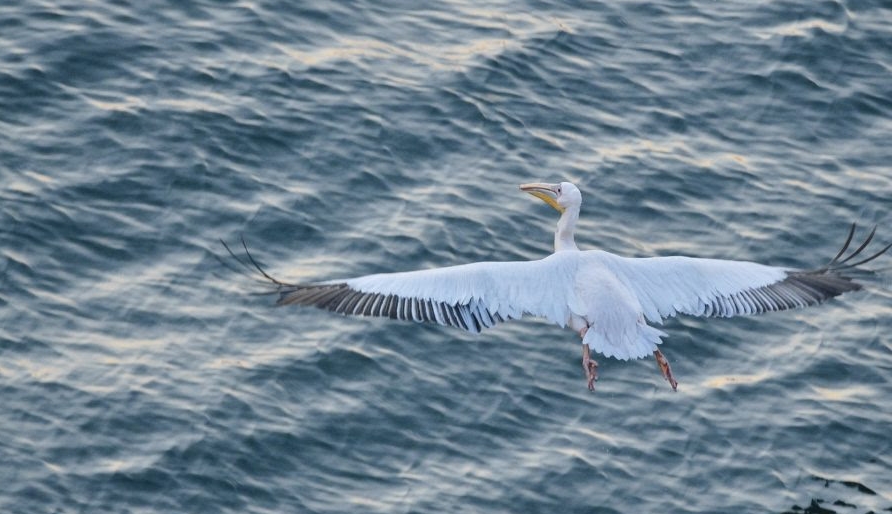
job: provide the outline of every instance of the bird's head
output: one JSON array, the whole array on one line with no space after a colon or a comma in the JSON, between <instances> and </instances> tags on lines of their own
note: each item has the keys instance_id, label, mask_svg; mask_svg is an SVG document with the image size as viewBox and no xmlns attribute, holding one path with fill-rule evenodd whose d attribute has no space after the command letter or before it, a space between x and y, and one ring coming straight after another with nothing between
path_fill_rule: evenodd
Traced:
<instances>
[{"instance_id":1,"label":"bird's head","mask_svg":"<svg viewBox=\"0 0 892 514\"><path fill-rule=\"evenodd\" d=\"M569 208L578 208L581 204L582 199L580 191L574 184L567 182L556 183L558 184L538 183L521 184L520 189L531 194L539 198L557 210L562 213Z\"/></svg>"}]
</instances>

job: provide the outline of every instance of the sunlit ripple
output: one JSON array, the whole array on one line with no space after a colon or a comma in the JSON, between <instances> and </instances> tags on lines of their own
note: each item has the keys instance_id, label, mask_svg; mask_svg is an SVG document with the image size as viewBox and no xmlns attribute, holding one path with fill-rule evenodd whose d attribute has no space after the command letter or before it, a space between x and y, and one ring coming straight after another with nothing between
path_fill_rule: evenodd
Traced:
<instances>
[{"instance_id":1,"label":"sunlit ripple","mask_svg":"<svg viewBox=\"0 0 892 514\"><path fill-rule=\"evenodd\" d=\"M751 385L756 384L762 381L771 379L774 375L770 373L765 372L763 373L744 375L731 375L714 377L706 381L705 386L713 388L723 388L738 385Z\"/></svg>"}]
</instances>

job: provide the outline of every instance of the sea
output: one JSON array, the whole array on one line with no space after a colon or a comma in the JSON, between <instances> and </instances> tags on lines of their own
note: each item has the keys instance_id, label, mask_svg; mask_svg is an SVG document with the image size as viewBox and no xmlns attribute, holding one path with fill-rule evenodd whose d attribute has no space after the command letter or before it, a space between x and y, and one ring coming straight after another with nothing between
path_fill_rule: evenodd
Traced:
<instances>
[{"instance_id":1,"label":"sea","mask_svg":"<svg viewBox=\"0 0 892 514\"><path fill-rule=\"evenodd\" d=\"M319 309L275 305L276 295L244 253L278 280L300 283L487 261L534 260L550 255L557 212L517 188L525 182L573 182L584 194L577 244L630 257L677 255L743 260L800 269L820 268L833 258L856 222L851 252L878 226L865 255L892 241L892 4L887 0L410 1L400 0L148 0L5 0L0 7L0 513L57 513L878 513L892 511L892 256L880 257L855 276L865 287L812 308L730 319L670 318L660 328L669 334L662 347L680 384L674 393L651 358L626 362L601 356L595 393L586 389L577 334L534 318L511 321L477 334L438 325L338 315Z\"/></svg>"}]
</instances>

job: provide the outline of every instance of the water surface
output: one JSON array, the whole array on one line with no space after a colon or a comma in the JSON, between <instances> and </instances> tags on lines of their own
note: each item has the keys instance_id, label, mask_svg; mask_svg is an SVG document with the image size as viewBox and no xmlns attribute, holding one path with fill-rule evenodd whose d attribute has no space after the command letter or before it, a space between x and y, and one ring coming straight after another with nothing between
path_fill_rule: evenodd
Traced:
<instances>
[{"instance_id":1,"label":"water surface","mask_svg":"<svg viewBox=\"0 0 892 514\"><path fill-rule=\"evenodd\" d=\"M631 256L687 254L810 268L825 263L839 248L849 223L880 224L879 239L892 239L892 43L892 10L883 2L460 2L424 6L410 2L12 2L0 7L0 429L0 510L13 513L68 512L877 512L892 509L892 358L890 273L868 278L871 287L814 309L732 320L672 319L664 349L681 384L673 394L651 361L602 360L597 393L586 391L575 334L532 320L505 324L477 336L442 327L338 317L322 311L272 308L272 297L249 295L260 285L224 266L220 237L234 243L243 235L270 272L295 282L490 260L534 259L549 254L555 212L516 189L529 180L573 180L585 194L578 243Z\"/></svg>"}]
</instances>

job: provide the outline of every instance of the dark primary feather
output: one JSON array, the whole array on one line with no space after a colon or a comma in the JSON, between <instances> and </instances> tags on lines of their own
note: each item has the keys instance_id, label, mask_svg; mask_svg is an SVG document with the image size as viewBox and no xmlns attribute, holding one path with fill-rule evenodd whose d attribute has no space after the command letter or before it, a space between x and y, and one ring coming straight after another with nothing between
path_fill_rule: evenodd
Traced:
<instances>
[{"instance_id":1,"label":"dark primary feather","mask_svg":"<svg viewBox=\"0 0 892 514\"><path fill-rule=\"evenodd\" d=\"M789 273L784 280L759 288L750 289L726 296L716 298L703 306L703 310L694 314L712 317L727 317L744 314L758 314L816 305L828 299L849 291L859 290L863 287L850 278L829 272L798 271Z\"/></svg>"},{"instance_id":2,"label":"dark primary feather","mask_svg":"<svg viewBox=\"0 0 892 514\"><path fill-rule=\"evenodd\" d=\"M431 322L460 328L476 333L505 319L501 316L492 313L482 305L471 303L450 304L429 299L400 297L392 294L368 293L354 290L344 283L327 284L290 285L281 287L279 291L280 296L277 305L296 305L313 306L346 315L357 315L383 317L420 322Z\"/></svg>"}]
</instances>

